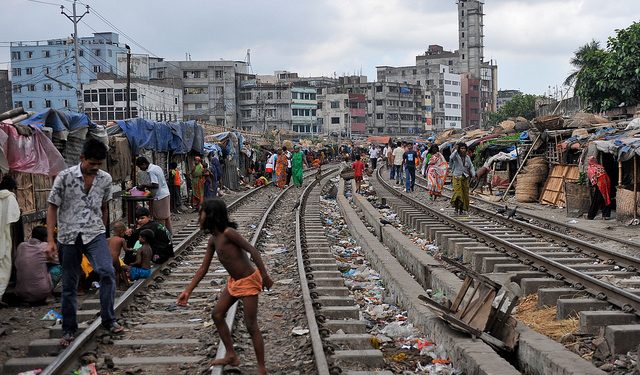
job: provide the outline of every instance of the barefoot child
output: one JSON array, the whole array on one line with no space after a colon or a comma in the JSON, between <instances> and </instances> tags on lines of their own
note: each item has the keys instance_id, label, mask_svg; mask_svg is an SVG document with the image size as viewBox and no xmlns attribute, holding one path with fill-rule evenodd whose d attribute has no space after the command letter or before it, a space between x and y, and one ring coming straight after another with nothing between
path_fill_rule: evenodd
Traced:
<instances>
[{"instance_id":1,"label":"barefoot child","mask_svg":"<svg viewBox=\"0 0 640 375\"><path fill-rule=\"evenodd\" d=\"M108 241L108 245L113 261L116 279L116 287L121 288L128 287L130 284L125 270L121 261L120 256L122 251L131 251L127 246L126 240L123 237L126 230L125 224L121 222L116 222L113 226L112 234Z\"/></svg>"},{"instance_id":2,"label":"barefoot child","mask_svg":"<svg viewBox=\"0 0 640 375\"><path fill-rule=\"evenodd\" d=\"M245 324L251 336L258 363L258 374L267 374L264 359L264 342L257 323L258 295L262 289L269 289L273 284L262 261L259 251L242 237L236 230L237 224L229 221L226 204L221 199L212 199L204 202L200 211L199 223L202 229L209 230L212 234L209 240L206 254L202 264L185 290L179 295L177 305L186 305L191 293L206 274L215 251L219 260L230 275L227 283L227 287L223 290L213 311L212 316L226 350L226 356L222 359L213 361L212 365L229 365L238 366L239 358L234 350L229 329L224 319L228 310L238 299L242 300L245 317ZM253 267L251 260L256 265L257 269Z\"/></svg>"},{"instance_id":3,"label":"barefoot child","mask_svg":"<svg viewBox=\"0 0 640 375\"><path fill-rule=\"evenodd\" d=\"M130 279L134 281L138 279L145 279L149 277L151 273L151 262L153 254L152 252L151 245L154 239L154 232L149 229L143 229L139 235L139 241L142 246L138 249L135 262L130 265L129 272Z\"/></svg>"}]
</instances>

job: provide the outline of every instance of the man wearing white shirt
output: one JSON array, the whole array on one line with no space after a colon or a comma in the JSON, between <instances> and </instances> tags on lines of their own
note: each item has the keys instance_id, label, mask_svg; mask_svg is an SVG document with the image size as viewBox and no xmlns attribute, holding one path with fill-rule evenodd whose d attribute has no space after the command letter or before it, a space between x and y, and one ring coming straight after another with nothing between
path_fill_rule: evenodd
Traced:
<instances>
[{"instance_id":1,"label":"man wearing white shirt","mask_svg":"<svg viewBox=\"0 0 640 375\"><path fill-rule=\"evenodd\" d=\"M379 153L379 149L378 148L375 144L371 144L370 146L369 153L369 157L371 162L371 166L373 170L375 170L377 166L377 161Z\"/></svg>"},{"instance_id":2,"label":"man wearing white shirt","mask_svg":"<svg viewBox=\"0 0 640 375\"><path fill-rule=\"evenodd\" d=\"M151 181L150 185L142 185L137 187L141 190L144 189L155 190L154 199L152 207L152 214L155 220L165 226L169 232L173 233L170 214L170 192L162 169L157 165L149 163L146 157L141 156L136 159L136 164L142 171L146 171L149 175Z\"/></svg>"}]
</instances>

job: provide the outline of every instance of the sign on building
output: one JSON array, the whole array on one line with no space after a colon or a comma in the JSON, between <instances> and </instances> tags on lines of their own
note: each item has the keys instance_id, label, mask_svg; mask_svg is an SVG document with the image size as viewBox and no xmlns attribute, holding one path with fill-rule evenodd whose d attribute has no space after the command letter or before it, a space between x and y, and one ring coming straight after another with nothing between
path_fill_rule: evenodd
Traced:
<instances>
[{"instance_id":1,"label":"sign on building","mask_svg":"<svg viewBox=\"0 0 640 375\"><path fill-rule=\"evenodd\" d=\"M145 79L149 79L149 59L148 55L142 54L131 54L131 77ZM126 77L127 67L127 53L118 53L116 59L117 57L117 72L118 76L122 77Z\"/></svg>"}]
</instances>

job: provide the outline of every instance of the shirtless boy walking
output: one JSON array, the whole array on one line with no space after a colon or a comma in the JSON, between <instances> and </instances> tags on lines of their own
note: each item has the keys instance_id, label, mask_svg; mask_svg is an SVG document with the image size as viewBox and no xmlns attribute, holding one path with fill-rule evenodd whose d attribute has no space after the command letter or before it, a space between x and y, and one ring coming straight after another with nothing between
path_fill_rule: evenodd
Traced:
<instances>
[{"instance_id":1,"label":"shirtless boy walking","mask_svg":"<svg viewBox=\"0 0 640 375\"><path fill-rule=\"evenodd\" d=\"M238 299L242 299L246 327L251 336L258 363L258 374L267 374L264 358L264 342L257 322L258 296L262 289L271 289L273 282L267 272L258 250L243 238L236 230L237 224L229 220L226 204L221 199L212 199L204 202L201 207L199 220L201 229L209 230L212 235L208 241L207 252L201 265L190 283L180 295L177 300L178 305L186 305L191 293L206 274L215 251L219 260L230 275L226 287L222 292L212 313L212 317L226 350L226 357L213 361L211 365L239 365L239 358L234 350L230 332L225 320L225 315L229 309ZM253 267L252 262L256 265L257 269Z\"/></svg>"}]
</instances>

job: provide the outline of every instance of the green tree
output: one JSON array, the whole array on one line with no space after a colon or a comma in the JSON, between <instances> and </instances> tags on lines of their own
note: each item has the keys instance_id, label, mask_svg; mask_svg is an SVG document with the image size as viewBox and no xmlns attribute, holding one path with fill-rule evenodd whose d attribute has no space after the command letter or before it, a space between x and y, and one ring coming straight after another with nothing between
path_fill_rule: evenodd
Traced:
<instances>
[{"instance_id":1,"label":"green tree","mask_svg":"<svg viewBox=\"0 0 640 375\"><path fill-rule=\"evenodd\" d=\"M505 120L511 117L523 117L529 120L533 119L535 116L535 101L537 97L536 95L526 94L518 94L513 96L511 100L503 105L497 112L488 114L488 126L496 125Z\"/></svg>"},{"instance_id":2,"label":"green tree","mask_svg":"<svg viewBox=\"0 0 640 375\"><path fill-rule=\"evenodd\" d=\"M589 57L595 52L601 50L599 41L593 40L591 42L584 45L579 48L575 52L573 57L571 58L570 63L574 67L574 71L565 79L564 84L566 86L572 86L577 83L578 74L579 74L581 70L587 66L587 62L590 61Z\"/></svg>"},{"instance_id":3,"label":"green tree","mask_svg":"<svg viewBox=\"0 0 640 375\"><path fill-rule=\"evenodd\" d=\"M587 109L598 112L607 110L622 104L633 105L640 102L640 54L640 23L635 22L626 29L616 30L616 36L608 39L606 50L598 48L588 48L588 46L593 47L593 42L580 48L572 60L581 64L574 64L578 70L575 75L575 93L586 103Z\"/></svg>"}]
</instances>

